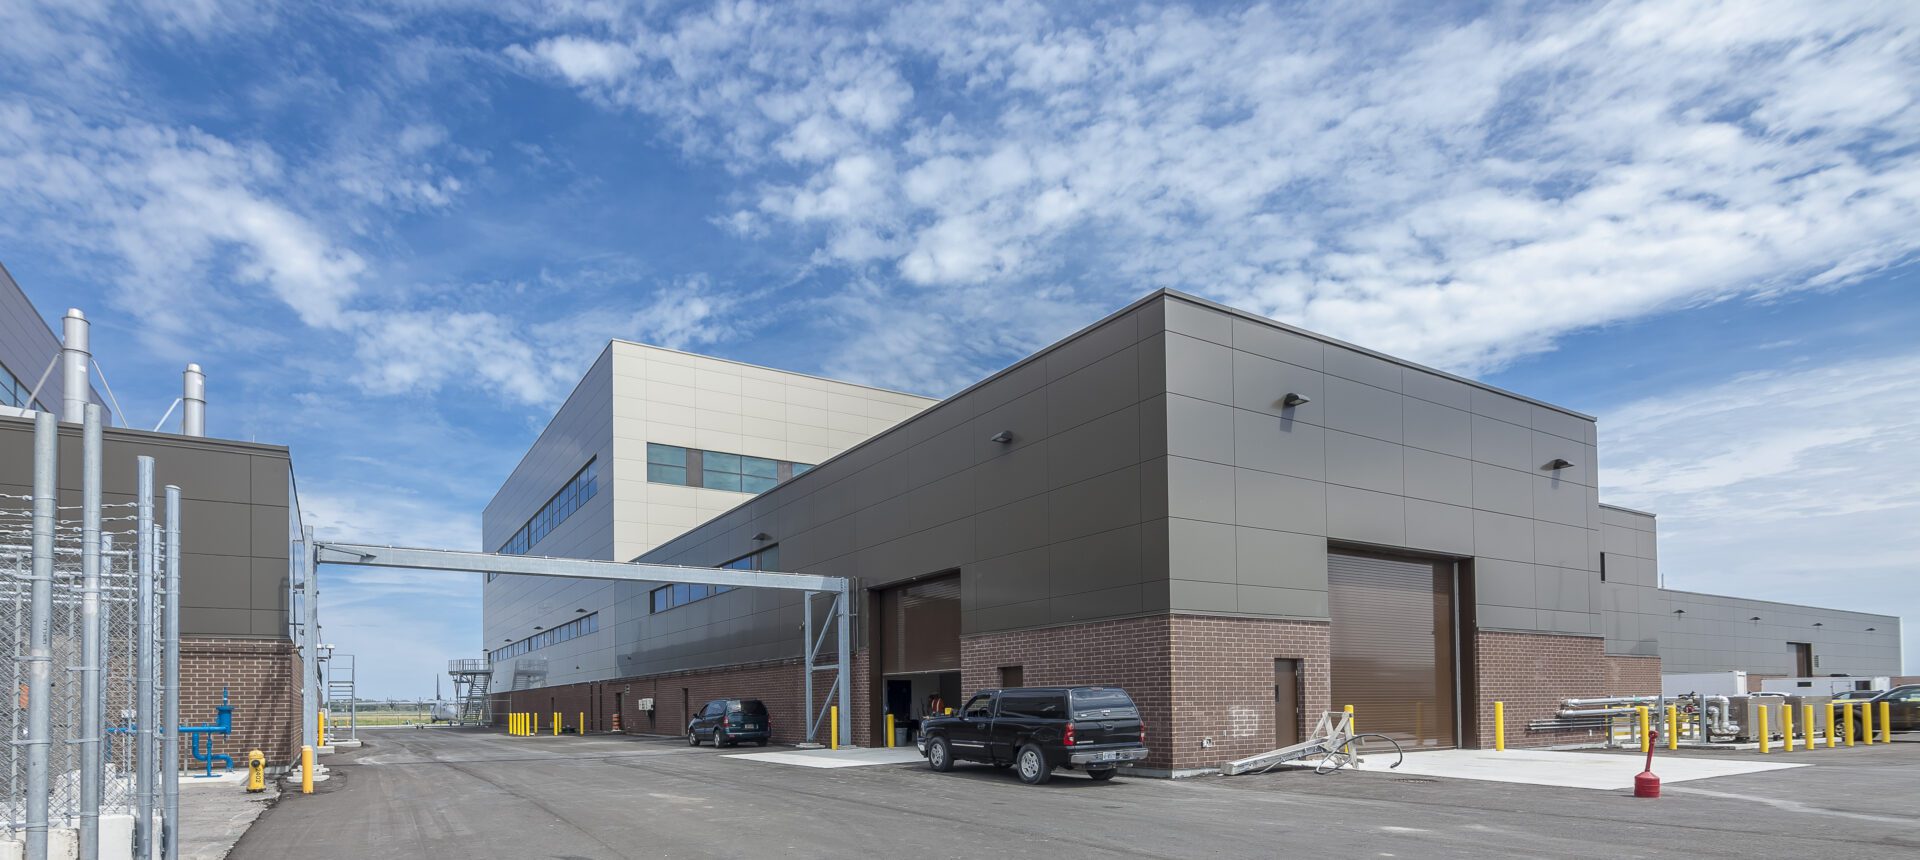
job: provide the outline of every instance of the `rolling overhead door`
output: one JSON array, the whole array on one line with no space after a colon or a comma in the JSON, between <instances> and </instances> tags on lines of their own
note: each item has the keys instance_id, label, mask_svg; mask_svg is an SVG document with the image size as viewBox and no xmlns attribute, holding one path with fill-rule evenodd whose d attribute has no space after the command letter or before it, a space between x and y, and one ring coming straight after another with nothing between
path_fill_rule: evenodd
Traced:
<instances>
[{"instance_id":1,"label":"rolling overhead door","mask_svg":"<svg viewBox=\"0 0 1920 860\"><path fill-rule=\"evenodd\" d=\"M951 575L888 589L881 593L882 672L888 674L951 671L960 672L961 587L959 575Z\"/></svg>"},{"instance_id":2,"label":"rolling overhead door","mask_svg":"<svg viewBox=\"0 0 1920 860\"><path fill-rule=\"evenodd\" d=\"M1384 734L1405 745L1427 748L1456 746L1453 563L1335 553L1328 558L1329 600L1332 623L1330 664L1334 706L1354 705L1358 730Z\"/></svg>"}]
</instances>

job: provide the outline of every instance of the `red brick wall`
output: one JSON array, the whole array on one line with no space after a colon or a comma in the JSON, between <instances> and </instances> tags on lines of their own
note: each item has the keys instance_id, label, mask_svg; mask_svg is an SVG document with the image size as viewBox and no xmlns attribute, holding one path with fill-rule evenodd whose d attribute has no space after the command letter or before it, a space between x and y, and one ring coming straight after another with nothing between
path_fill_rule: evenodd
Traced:
<instances>
[{"instance_id":1,"label":"red brick wall","mask_svg":"<svg viewBox=\"0 0 1920 860\"><path fill-rule=\"evenodd\" d=\"M1478 681L1479 747L1493 747L1493 702L1504 701L1507 746L1512 747L1537 747L1600 740L1602 733L1585 729L1532 732L1527 729L1529 721L1552 718L1564 697L1598 698L1608 694L1609 666L1601 638L1481 631L1476 634L1475 662Z\"/></svg>"},{"instance_id":2,"label":"red brick wall","mask_svg":"<svg viewBox=\"0 0 1920 860\"><path fill-rule=\"evenodd\" d=\"M1606 668L1606 696L1656 696L1661 694L1661 660L1657 657L1606 656L1604 660Z\"/></svg>"},{"instance_id":3,"label":"red brick wall","mask_svg":"<svg viewBox=\"0 0 1920 860\"><path fill-rule=\"evenodd\" d=\"M260 748L272 767L297 760L301 725L296 669L298 659L291 641L278 640L183 637L181 645L181 678L180 717L183 725L213 724L223 688L227 690L233 713L231 736L211 735L213 751L233 756L237 767L244 768L247 751ZM205 767L188 753L189 737L181 735L181 767Z\"/></svg>"},{"instance_id":4,"label":"red brick wall","mask_svg":"<svg viewBox=\"0 0 1920 860\"><path fill-rule=\"evenodd\" d=\"M538 688L496 695L495 724L503 726L507 712L538 712L541 732L551 732L553 711L560 711L566 732L576 730L583 712L590 731L612 731L616 699L620 701L619 727L625 733L681 735L690 716L687 710L717 698L760 698L767 706L776 744L800 743L805 737L803 668L797 659ZM852 718L855 745L865 745L868 739L866 653L863 649L852 660L850 693L855 703L851 716L842 708L842 719ZM816 669L814 692L816 708L826 700L834 680L834 668ZM656 701L651 715L638 709L639 701L650 697ZM822 721L818 740L827 741L828 725Z\"/></svg>"},{"instance_id":5,"label":"red brick wall","mask_svg":"<svg viewBox=\"0 0 1920 860\"><path fill-rule=\"evenodd\" d=\"M1173 689L1170 615L1040 629L964 636L961 640L963 700L977 690L1000 687L1000 666L1022 666L1022 682L1028 686L1100 685L1123 687L1135 699L1148 730L1150 754L1146 766L1165 769L1173 767Z\"/></svg>"}]
</instances>

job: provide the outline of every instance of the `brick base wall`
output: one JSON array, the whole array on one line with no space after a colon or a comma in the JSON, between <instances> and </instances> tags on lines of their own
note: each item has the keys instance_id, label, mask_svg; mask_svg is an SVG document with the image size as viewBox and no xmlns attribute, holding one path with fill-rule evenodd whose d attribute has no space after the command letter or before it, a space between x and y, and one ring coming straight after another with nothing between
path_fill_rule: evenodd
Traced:
<instances>
[{"instance_id":1,"label":"brick base wall","mask_svg":"<svg viewBox=\"0 0 1920 860\"><path fill-rule=\"evenodd\" d=\"M1174 727L1171 616L1161 616L961 637L963 700L975 691L1000 686L1000 667L1020 665L1025 686L1099 685L1124 687L1135 700L1148 729L1150 754L1147 767L1168 769L1174 766L1173 745L1168 735Z\"/></svg>"},{"instance_id":2,"label":"brick base wall","mask_svg":"<svg viewBox=\"0 0 1920 860\"><path fill-rule=\"evenodd\" d=\"M233 756L237 768L244 768L247 751L260 748L271 767L287 764L298 758L301 724L296 654L292 642L285 640L236 639L183 636L180 651L181 674L180 715L182 725L212 724L224 689L233 708L233 732L228 736L211 735L213 752ZM189 737L181 735L181 767L186 768L205 767L188 753Z\"/></svg>"},{"instance_id":3,"label":"brick base wall","mask_svg":"<svg viewBox=\"0 0 1920 860\"><path fill-rule=\"evenodd\" d=\"M1481 631L1475 635L1475 664L1478 683L1478 747L1493 748L1493 702L1504 701L1506 740L1508 747L1538 747L1601 740L1603 733L1595 729L1529 731L1529 722L1554 717L1562 698L1606 696L1609 683L1608 663L1601 638Z\"/></svg>"},{"instance_id":4,"label":"brick base wall","mask_svg":"<svg viewBox=\"0 0 1920 860\"><path fill-rule=\"evenodd\" d=\"M1606 671L1606 696L1656 696L1661 694L1661 660L1657 657L1606 656L1604 660Z\"/></svg>"},{"instance_id":5,"label":"brick base wall","mask_svg":"<svg viewBox=\"0 0 1920 860\"><path fill-rule=\"evenodd\" d=\"M722 698L758 698L767 706L775 743L799 743L805 739L803 667L798 659L553 686L495 695L494 724L503 726L508 712L539 713L541 732L551 732L553 712L560 712L564 731L576 731L583 714L589 732L614 731L616 706L619 730L626 733L682 735L691 713L707 701ZM851 714L843 707L842 719L851 719L855 745L866 745L869 737L866 651L857 651L851 662L851 696L855 703ZM835 670L817 668L814 680L815 708L819 707L831 692ZM653 698L655 707L651 713L639 710L640 701ZM830 730L823 720L818 739L824 743Z\"/></svg>"}]
</instances>

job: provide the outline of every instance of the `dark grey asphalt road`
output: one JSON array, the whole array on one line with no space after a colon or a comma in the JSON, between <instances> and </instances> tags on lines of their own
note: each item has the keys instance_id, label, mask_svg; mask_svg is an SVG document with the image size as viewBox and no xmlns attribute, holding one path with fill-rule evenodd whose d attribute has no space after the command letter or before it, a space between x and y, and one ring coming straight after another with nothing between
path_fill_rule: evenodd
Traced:
<instances>
[{"instance_id":1,"label":"dark grey asphalt road","mask_svg":"<svg viewBox=\"0 0 1920 860\"><path fill-rule=\"evenodd\" d=\"M942 776L911 765L826 770L718 760L721 753L671 740L607 737L516 738L468 729L364 731L369 747L327 761L337 776L312 797L291 793L247 833L231 856L240 860L360 860L389 857L526 860L530 858L924 858L1002 856L1095 857L1203 857L1774 856L1913 856L1920 851L1920 742L1812 753L1819 766L1672 785L1663 799L1649 802L1614 793L1450 780L1414 780L1377 772L1317 776L1304 772L1178 781L1127 779L1100 784L1068 772L1044 787L1026 787L1002 772L970 766Z\"/></svg>"}]
</instances>

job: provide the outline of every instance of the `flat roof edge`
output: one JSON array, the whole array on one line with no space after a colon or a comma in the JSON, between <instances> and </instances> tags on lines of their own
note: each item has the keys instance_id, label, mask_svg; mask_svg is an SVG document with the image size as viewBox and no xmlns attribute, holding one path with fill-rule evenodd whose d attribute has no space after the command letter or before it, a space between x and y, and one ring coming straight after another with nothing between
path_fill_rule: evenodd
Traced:
<instances>
[{"instance_id":1,"label":"flat roof edge","mask_svg":"<svg viewBox=\"0 0 1920 860\"><path fill-rule=\"evenodd\" d=\"M213 447L235 448L258 454L282 456L291 459L289 446L209 436L202 437L124 427L102 427L103 439L110 440L119 438L142 442L200 448ZM62 421L59 426L62 435L79 435L84 431L81 425ZM0 415L0 421L15 422L25 425L31 431L33 418L4 415Z\"/></svg>"},{"instance_id":2,"label":"flat roof edge","mask_svg":"<svg viewBox=\"0 0 1920 860\"><path fill-rule=\"evenodd\" d=\"M892 389L809 373L747 362L723 357L660 346L622 338L609 338L609 348L618 345L639 347L725 363L760 370L856 387L879 392L938 402L943 399L923 394Z\"/></svg>"},{"instance_id":3,"label":"flat roof edge","mask_svg":"<svg viewBox=\"0 0 1920 860\"><path fill-rule=\"evenodd\" d=\"M1825 612L1843 613L1887 619L1898 625L1901 620L1900 616L1806 604L1800 604L1760 598L1751 598L1738 596L1660 587L1658 591L1679 594L1739 601L1753 603L1762 603L1802 610L1815 610Z\"/></svg>"},{"instance_id":4,"label":"flat roof edge","mask_svg":"<svg viewBox=\"0 0 1920 860\"><path fill-rule=\"evenodd\" d=\"M1656 513L1609 503L1605 502L1599 502L1600 507L1653 518L1659 517Z\"/></svg>"},{"instance_id":5,"label":"flat roof edge","mask_svg":"<svg viewBox=\"0 0 1920 860\"><path fill-rule=\"evenodd\" d=\"M1458 382L1513 398L1589 421L1598 422L1596 417L1565 407L1395 356L1241 309L1235 308L1206 298L1169 288L1163 288L1155 293L1177 298L1215 310L1222 311L1241 318L1273 326L1294 334L1355 351L1408 368L1430 373Z\"/></svg>"}]
</instances>

